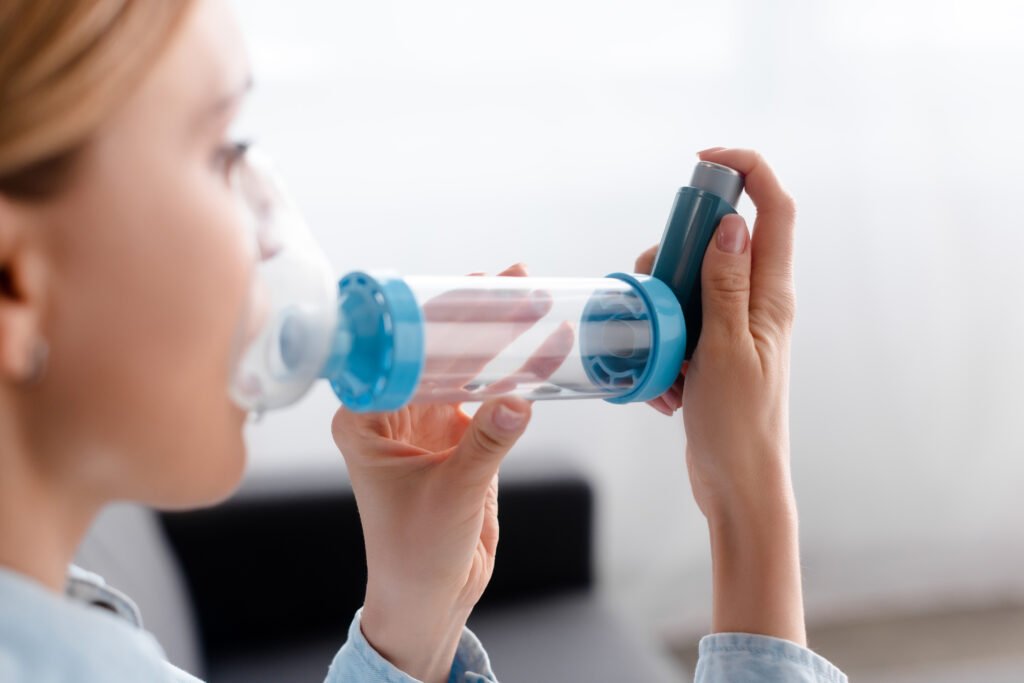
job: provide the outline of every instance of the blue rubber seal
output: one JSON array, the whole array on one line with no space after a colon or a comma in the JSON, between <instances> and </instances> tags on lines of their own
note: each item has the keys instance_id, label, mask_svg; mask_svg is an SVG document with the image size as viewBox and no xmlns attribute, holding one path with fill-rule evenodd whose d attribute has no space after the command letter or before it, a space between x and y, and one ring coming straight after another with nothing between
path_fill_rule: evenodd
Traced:
<instances>
[{"instance_id":1,"label":"blue rubber seal","mask_svg":"<svg viewBox=\"0 0 1024 683\"><path fill-rule=\"evenodd\" d=\"M339 321L331 356L324 373L336 395L348 409L354 412L390 412L405 406L415 393L425 360L423 315L414 294L405 282L397 276L374 276L355 270L339 280Z\"/></svg>"},{"instance_id":2,"label":"blue rubber seal","mask_svg":"<svg viewBox=\"0 0 1024 683\"><path fill-rule=\"evenodd\" d=\"M625 394L605 399L611 403L620 404L647 401L656 398L666 392L676 380L680 372L686 346L686 325L680 305L673 291L662 281L647 275L620 273L613 273L606 276L629 283L642 298L651 315L652 339L647 366L632 390Z\"/></svg>"}]
</instances>

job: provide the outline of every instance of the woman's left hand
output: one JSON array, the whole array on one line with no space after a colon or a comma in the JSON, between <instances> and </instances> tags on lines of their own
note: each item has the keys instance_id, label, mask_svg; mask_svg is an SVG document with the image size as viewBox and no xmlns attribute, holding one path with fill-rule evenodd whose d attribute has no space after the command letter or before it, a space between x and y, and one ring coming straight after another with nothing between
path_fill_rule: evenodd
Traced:
<instances>
[{"instance_id":1,"label":"woman's left hand","mask_svg":"<svg viewBox=\"0 0 1024 683\"><path fill-rule=\"evenodd\" d=\"M462 630L471 611L482 594L492 575L498 538L497 497L497 471L502 460L526 428L531 412L530 402L508 396L483 403L471 419L458 404L432 404L408 406L392 413L355 414L343 408L338 411L331 426L335 441L345 458L359 509L367 553L368 582L361 624L364 635L374 648L399 669L425 683L447 681Z\"/></svg>"}]
</instances>

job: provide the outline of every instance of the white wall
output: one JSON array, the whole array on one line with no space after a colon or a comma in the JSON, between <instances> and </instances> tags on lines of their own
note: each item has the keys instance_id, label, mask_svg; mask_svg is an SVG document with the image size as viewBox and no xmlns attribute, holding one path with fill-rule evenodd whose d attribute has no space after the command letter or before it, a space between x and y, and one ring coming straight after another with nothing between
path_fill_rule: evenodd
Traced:
<instances>
[{"instance_id":1,"label":"white wall","mask_svg":"<svg viewBox=\"0 0 1024 683\"><path fill-rule=\"evenodd\" d=\"M1022 231L1024 12L1020 3L988 1L730 2L531 0L503 4L470 0L345 2L236 2L250 39L258 83L242 127L273 152L337 269L391 267L406 273L451 274L500 268L522 259L538 275L596 275L631 267L634 255L658 240L676 187L687 180L698 149L718 144L759 147L771 160L800 204L797 272L799 301L793 375L794 470L801 508L808 604L815 616L1024 593L1024 359L1024 279ZM600 571L606 595L658 628L701 628L709 608L706 535L686 482L681 424L643 408L579 402L538 404L534 425L513 459L569 454L592 472L601 494ZM253 470L265 473L338 459L328 432L333 396L320 389L300 405L249 430Z\"/></svg>"}]
</instances>

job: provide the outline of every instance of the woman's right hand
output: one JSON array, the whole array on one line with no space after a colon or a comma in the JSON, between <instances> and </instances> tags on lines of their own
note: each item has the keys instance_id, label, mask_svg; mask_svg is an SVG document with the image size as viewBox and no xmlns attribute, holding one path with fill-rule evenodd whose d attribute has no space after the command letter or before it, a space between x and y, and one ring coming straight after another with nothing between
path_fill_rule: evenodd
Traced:
<instances>
[{"instance_id":1,"label":"woman's right hand","mask_svg":"<svg viewBox=\"0 0 1024 683\"><path fill-rule=\"evenodd\" d=\"M788 413L791 333L795 306L793 271L794 204L762 157L751 150L715 148L700 153L700 159L728 166L744 174L746 190L758 210L752 238L742 217L730 214L723 219L705 255L702 271L703 328L696 350L674 390L661 398L661 408L672 410L682 405L687 439L686 457L694 498L710 524L715 580L715 630L760 633L805 642L796 535L796 514L790 478ZM655 249L638 258L637 271L650 272Z\"/></svg>"}]
</instances>

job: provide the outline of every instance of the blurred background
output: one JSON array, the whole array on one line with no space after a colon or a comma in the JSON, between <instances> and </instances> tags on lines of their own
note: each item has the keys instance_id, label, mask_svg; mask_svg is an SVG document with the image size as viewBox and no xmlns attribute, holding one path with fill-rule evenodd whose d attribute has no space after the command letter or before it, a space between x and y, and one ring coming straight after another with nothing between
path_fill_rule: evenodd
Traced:
<instances>
[{"instance_id":1,"label":"blurred background","mask_svg":"<svg viewBox=\"0 0 1024 683\"><path fill-rule=\"evenodd\" d=\"M1020 187L1024 177L1024 4L997 0L816 1L537 0L503 3L469 0L342 2L248 0L235 3L250 43L258 84L239 127L273 154L338 272L389 267L407 275L494 272L522 260L534 275L592 276L632 268L635 255L659 240L676 188L688 182L697 150L716 145L753 147L764 153L800 206L796 269L799 310L794 342L792 396L793 469L798 500L811 644L855 677L881 681L1021 679L1024 674L1024 329L1024 236ZM509 458L509 467L553 460L571 463L594 488L594 589L635 635L654 644L685 672L710 618L710 568L706 528L688 490L681 418L668 419L647 408L587 401L538 404L530 432ZM337 401L322 386L299 405L249 428L251 482L267 485L344 472L328 429Z\"/></svg>"}]
</instances>

